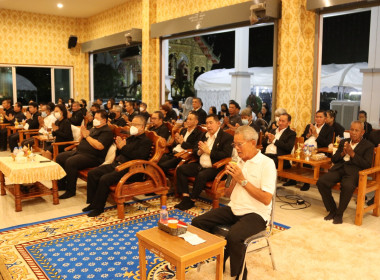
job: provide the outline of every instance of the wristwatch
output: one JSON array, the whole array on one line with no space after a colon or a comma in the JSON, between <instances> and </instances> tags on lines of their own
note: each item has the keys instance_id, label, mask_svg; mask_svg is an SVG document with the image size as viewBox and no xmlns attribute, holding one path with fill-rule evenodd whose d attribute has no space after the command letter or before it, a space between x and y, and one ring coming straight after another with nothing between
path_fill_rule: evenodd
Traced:
<instances>
[{"instance_id":1,"label":"wristwatch","mask_svg":"<svg viewBox=\"0 0 380 280\"><path fill-rule=\"evenodd\" d=\"M248 184L248 181L247 180L243 180L241 183L241 186L244 187Z\"/></svg>"}]
</instances>

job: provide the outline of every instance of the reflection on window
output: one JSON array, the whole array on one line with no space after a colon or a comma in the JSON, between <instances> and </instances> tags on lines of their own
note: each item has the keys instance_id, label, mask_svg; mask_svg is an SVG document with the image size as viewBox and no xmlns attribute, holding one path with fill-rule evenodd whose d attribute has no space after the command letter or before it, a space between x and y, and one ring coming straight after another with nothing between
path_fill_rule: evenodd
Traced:
<instances>
[{"instance_id":1,"label":"reflection on window","mask_svg":"<svg viewBox=\"0 0 380 280\"><path fill-rule=\"evenodd\" d=\"M32 100L38 103L46 103L51 101L51 72L50 68L24 67L16 67L16 77L17 97L17 101L21 102L24 105L28 104L28 102Z\"/></svg>"},{"instance_id":2,"label":"reflection on window","mask_svg":"<svg viewBox=\"0 0 380 280\"><path fill-rule=\"evenodd\" d=\"M117 100L141 100L141 46L133 46L131 47L118 49L94 54L93 56L94 66L94 99L101 98L104 100L111 98L115 98Z\"/></svg>"},{"instance_id":3,"label":"reflection on window","mask_svg":"<svg viewBox=\"0 0 380 280\"><path fill-rule=\"evenodd\" d=\"M70 70L68 69L54 69L55 89L55 102L57 102L59 98L62 98L66 103L70 97Z\"/></svg>"},{"instance_id":4,"label":"reflection on window","mask_svg":"<svg viewBox=\"0 0 380 280\"><path fill-rule=\"evenodd\" d=\"M348 129L352 120L356 119L360 104L363 80L363 75L359 69L368 68L369 37L371 14L370 10L362 12L332 16L326 15L323 19L322 65L321 70L320 99L320 109L325 110L332 109L338 112L336 121Z\"/></svg>"},{"instance_id":5,"label":"reflection on window","mask_svg":"<svg viewBox=\"0 0 380 280\"><path fill-rule=\"evenodd\" d=\"M8 98L12 98L13 94L13 90L12 73L12 68L10 67L0 67L0 102L4 99Z\"/></svg>"}]
</instances>

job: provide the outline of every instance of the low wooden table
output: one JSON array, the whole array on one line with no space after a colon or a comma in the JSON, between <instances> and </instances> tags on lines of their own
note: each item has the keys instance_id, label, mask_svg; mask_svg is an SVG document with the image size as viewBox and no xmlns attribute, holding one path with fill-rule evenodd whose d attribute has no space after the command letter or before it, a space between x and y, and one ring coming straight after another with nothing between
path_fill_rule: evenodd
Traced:
<instances>
[{"instance_id":1,"label":"low wooden table","mask_svg":"<svg viewBox=\"0 0 380 280\"><path fill-rule=\"evenodd\" d=\"M46 146L46 142L54 142L54 137L52 136L40 135L36 135L38 136L33 136L34 140L34 144L33 146L34 152L39 152L46 149L45 144ZM41 146L42 144L42 148Z\"/></svg>"},{"instance_id":2,"label":"low wooden table","mask_svg":"<svg viewBox=\"0 0 380 280\"><path fill-rule=\"evenodd\" d=\"M7 126L7 135L8 137L12 134L18 131L19 130L24 129L23 126Z\"/></svg>"},{"instance_id":3,"label":"low wooden table","mask_svg":"<svg viewBox=\"0 0 380 280\"><path fill-rule=\"evenodd\" d=\"M278 170L277 172L278 176L306 183L312 184L316 184L319 178L321 173L326 173L320 170L322 166L326 166L331 163L331 158L326 158L322 160L307 160L303 158L298 159L293 155L292 154L288 155L278 156ZM289 169L283 169L284 160L292 161L297 163L296 166L293 166ZM303 164L307 164L313 167L313 169L311 168L304 167Z\"/></svg>"},{"instance_id":4,"label":"low wooden table","mask_svg":"<svg viewBox=\"0 0 380 280\"><path fill-rule=\"evenodd\" d=\"M141 231L136 234L139 240L140 279L145 280L146 278L146 254L145 249L149 250L158 256L166 260L176 266L176 278L179 280L185 280L185 268L191 265L202 261L214 256L217 257L216 279L219 280L223 279L223 269L224 247L226 244L226 240L197 228L189 225L188 230L207 241L198 245L191 245L183 239L177 236L173 236L161 230L157 227L142 231Z\"/></svg>"},{"instance_id":5,"label":"low wooden table","mask_svg":"<svg viewBox=\"0 0 380 280\"><path fill-rule=\"evenodd\" d=\"M12 157L0 157L0 174L1 196L6 195L6 189L15 197L15 211L17 212L22 211L21 201L31 198L40 197L47 195L53 195L53 205L59 204L57 180L63 178L66 174L63 168L58 164L52 161L46 162L39 162L42 161L47 161L47 159L39 155L35 155L34 161L29 161L25 163L18 163L14 161ZM32 186L28 188L28 192L21 192L21 184L32 184ZM52 180L52 189L50 189L38 181L45 181ZM5 175L14 184L5 185Z\"/></svg>"}]
</instances>

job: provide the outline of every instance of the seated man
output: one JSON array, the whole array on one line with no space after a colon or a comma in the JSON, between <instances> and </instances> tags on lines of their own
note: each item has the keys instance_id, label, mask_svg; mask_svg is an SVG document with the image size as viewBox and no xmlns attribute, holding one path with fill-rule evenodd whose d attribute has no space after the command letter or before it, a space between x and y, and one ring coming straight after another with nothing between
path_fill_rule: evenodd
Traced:
<instances>
[{"instance_id":1,"label":"seated man","mask_svg":"<svg viewBox=\"0 0 380 280\"><path fill-rule=\"evenodd\" d=\"M1 115L3 119L3 123L9 123L10 126L14 126L14 124L15 120L19 121L20 119L20 123L25 118L24 114L21 112L22 108L22 104L19 102L15 104L14 109L11 105L11 100L7 99L6 99L2 101L2 105L3 107L0 111L0 115ZM7 132L8 132L6 127L0 129L0 151L6 151L7 149Z\"/></svg>"},{"instance_id":2,"label":"seated man","mask_svg":"<svg viewBox=\"0 0 380 280\"><path fill-rule=\"evenodd\" d=\"M127 124L125 120L122 116L122 108L118 105L114 105L112 109L111 108L111 112L109 115L110 120L111 118L110 124L115 125L120 127L124 127Z\"/></svg>"},{"instance_id":3,"label":"seated man","mask_svg":"<svg viewBox=\"0 0 380 280\"><path fill-rule=\"evenodd\" d=\"M373 152L374 146L367 140L363 138L365 132L363 123L359 121L354 121L351 123L350 134L350 139L345 139L340 142L338 149L332 157L332 161L334 164L328 172L320 177L317 183L318 189L322 197L323 202L329 214L323 219L328 220L333 220L333 224L341 224L343 221L343 214L357 186L359 178L359 171L371 167L373 156ZM341 189L339 207L337 207L333 197L331 189L339 181L341 185Z\"/></svg>"},{"instance_id":4,"label":"seated man","mask_svg":"<svg viewBox=\"0 0 380 280\"><path fill-rule=\"evenodd\" d=\"M144 116L138 115L132 119L130 131L131 136L125 140L122 140L119 136L115 139L119 154L112 164L103 165L88 172L87 193L87 202L89 205L83 209L84 212L92 210L88 215L90 217L94 217L99 215L104 212L104 209L109 192L109 187L119 182L119 180L128 172L128 168L118 172L114 169L119 165L128 161L137 159L148 160L151 149L152 142L145 134L145 126L146 122Z\"/></svg>"},{"instance_id":5,"label":"seated man","mask_svg":"<svg viewBox=\"0 0 380 280\"><path fill-rule=\"evenodd\" d=\"M294 146L296 137L296 133L292 130L291 130L289 126L291 122L291 117L288 113L284 113L280 115L278 122L278 128L277 128L265 133L265 137L262 143L263 147L264 154L269 157L273 159L277 169L278 165L278 156L290 154ZM289 161L284 161L284 168L291 168Z\"/></svg>"},{"instance_id":6,"label":"seated man","mask_svg":"<svg viewBox=\"0 0 380 280\"><path fill-rule=\"evenodd\" d=\"M334 129L330 126L325 123L327 115L325 111L320 110L316 112L315 119L315 124L308 124L305 129L303 135L305 142L305 144L316 143L318 148L327 147L333 140ZM283 184L283 186L290 186L296 184L296 180L289 180L288 182ZM301 187L301 191L308 191L310 187L310 184L306 183Z\"/></svg>"},{"instance_id":7,"label":"seated man","mask_svg":"<svg viewBox=\"0 0 380 280\"><path fill-rule=\"evenodd\" d=\"M72 105L72 113L68 112L68 116L67 116L70 121L72 125L77 126L81 126L84 119L83 111L81 109L79 102L75 101Z\"/></svg>"},{"instance_id":8,"label":"seated man","mask_svg":"<svg viewBox=\"0 0 380 280\"><path fill-rule=\"evenodd\" d=\"M198 121L199 125L203 125L207 122L206 121L207 114L204 109L203 111L202 105L203 107L203 103L201 99L202 98L196 97L192 99L192 104L193 110L198 116Z\"/></svg>"},{"instance_id":9,"label":"seated man","mask_svg":"<svg viewBox=\"0 0 380 280\"><path fill-rule=\"evenodd\" d=\"M147 123L150 117L150 115L147 111L147 104L143 102L140 104L139 111L139 115L145 116L144 117L146 120Z\"/></svg>"},{"instance_id":10,"label":"seated man","mask_svg":"<svg viewBox=\"0 0 380 280\"><path fill-rule=\"evenodd\" d=\"M201 132L197 127L198 123L198 116L195 112L190 112L187 119L185 123L186 125L186 129L182 129L181 132L175 135L175 142L177 145L173 148L172 153L164 154L158 164L166 174L169 169L174 168L179 164L182 159L174 156L174 154L178 153L187 149L192 149L196 145L200 138Z\"/></svg>"},{"instance_id":11,"label":"seated man","mask_svg":"<svg viewBox=\"0 0 380 280\"><path fill-rule=\"evenodd\" d=\"M162 137L167 141L170 135L170 132L166 125L163 122L164 116L162 112L160 111L156 111L152 114L151 118L151 122L152 126L148 129L151 131L158 133L156 134Z\"/></svg>"},{"instance_id":12,"label":"seated man","mask_svg":"<svg viewBox=\"0 0 380 280\"><path fill-rule=\"evenodd\" d=\"M60 153L56 158L56 162L62 166L66 172L66 176L58 181L59 190L65 190L67 191L58 198L62 199L66 199L76 195L76 186L78 175L78 171L84 169L98 166L104 162L107 152L113 141L113 134L107 123L107 112L104 110L100 110L96 112L93 122L93 127L91 130L87 130L83 125L81 128L81 139L76 150Z\"/></svg>"},{"instance_id":13,"label":"seated man","mask_svg":"<svg viewBox=\"0 0 380 280\"><path fill-rule=\"evenodd\" d=\"M233 179L230 186L226 191L225 195L231 194L229 206L213 209L201 216L195 217L192 221L192 225L208 232L212 232L213 228L218 225L231 225L230 231L226 238L227 242L225 250L224 260L230 257L231 276L236 276L238 280L243 265L245 252L244 240L253 235L265 230L267 223L270 219L272 204L272 196L275 195L276 180L277 174L274 162L269 158L262 154L256 146L258 135L254 129L248 126L242 126L236 129L234 137L234 146L238 155L238 160L237 164L228 164L227 169L227 173L231 175ZM245 266L243 279L247 279L247 270Z\"/></svg>"},{"instance_id":14,"label":"seated man","mask_svg":"<svg viewBox=\"0 0 380 280\"><path fill-rule=\"evenodd\" d=\"M235 101L234 100L230 100L229 103L229 112L230 116L228 117L224 117L222 126L220 127L223 129L236 129L236 128L237 123L240 127L242 124L242 122L241 117L239 113L241 108L239 104Z\"/></svg>"},{"instance_id":15,"label":"seated man","mask_svg":"<svg viewBox=\"0 0 380 280\"><path fill-rule=\"evenodd\" d=\"M255 129L258 133L260 132L260 128L253 120L252 114L252 110L250 108L246 108L242 110L241 115L241 120L243 125L248 125Z\"/></svg>"},{"instance_id":16,"label":"seated man","mask_svg":"<svg viewBox=\"0 0 380 280\"><path fill-rule=\"evenodd\" d=\"M40 115L38 111L38 104L35 102L31 102L28 106L30 110L26 112L26 122L24 126L25 129L38 129L40 125L39 120ZM14 148L18 146L19 138L19 133L17 132L15 133L10 135L9 138L9 146L12 152Z\"/></svg>"},{"instance_id":17,"label":"seated man","mask_svg":"<svg viewBox=\"0 0 380 280\"><path fill-rule=\"evenodd\" d=\"M193 154L199 157L198 161L196 162L185 164L177 168L177 192L183 195L182 201L173 207L183 210L187 210L193 207L195 203L194 202L199 196L208 181L213 180L218 173L224 168L222 167L218 169L212 167L212 164L218 161L231 156L232 152L232 148L233 136L220 129L220 123L217 115L213 114L207 116L206 121L207 132L203 133L199 141L193 150ZM191 196L189 194L188 177L196 177L195 180Z\"/></svg>"}]
</instances>

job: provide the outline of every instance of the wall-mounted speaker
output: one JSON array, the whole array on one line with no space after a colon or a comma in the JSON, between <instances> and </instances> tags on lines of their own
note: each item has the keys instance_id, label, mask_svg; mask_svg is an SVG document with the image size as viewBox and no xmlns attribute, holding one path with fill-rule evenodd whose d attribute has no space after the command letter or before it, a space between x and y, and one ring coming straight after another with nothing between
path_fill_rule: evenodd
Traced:
<instances>
[{"instance_id":1,"label":"wall-mounted speaker","mask_svg":"<svg viewBox=\"0 0 380 280\"><path fill-rule=\"evenodd\" d=\"M71 35L69 38L68 43L68 47L69 49L74 48L77 44L77 38L78 40L77 36L75 36Z\"/></svg>"}]
</instances>

